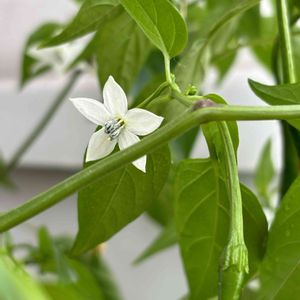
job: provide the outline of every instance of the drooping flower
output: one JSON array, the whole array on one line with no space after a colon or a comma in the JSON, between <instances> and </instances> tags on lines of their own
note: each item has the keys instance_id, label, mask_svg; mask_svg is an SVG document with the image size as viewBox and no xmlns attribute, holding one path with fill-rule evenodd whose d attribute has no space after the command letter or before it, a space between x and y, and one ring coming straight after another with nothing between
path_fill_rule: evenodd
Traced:
<instances>
[{"instance_id":1,"label":"drooping flower","mask_svg":"<svg viewBox=\"0 0 300 300\"><path fill-rule=\"evenodd\" d=\"M114 79L110 76L104 86L103 91L103 95L104 103L90 98L74 98L70 99L78 110L81 113L89 120L94 123L103 127L92 135L88 145L86 156L86 161L91 161L100 159L110 154L118 143L120 150L124 149L140 141L139 136L144 136L149 134L155 130L161 125L163 118L143 109L135 108L128 110L128 105L127 98L123 90ZM135 166L145 173L146 168L146 155L132 162Z\"/></svg>"}]
</instances>

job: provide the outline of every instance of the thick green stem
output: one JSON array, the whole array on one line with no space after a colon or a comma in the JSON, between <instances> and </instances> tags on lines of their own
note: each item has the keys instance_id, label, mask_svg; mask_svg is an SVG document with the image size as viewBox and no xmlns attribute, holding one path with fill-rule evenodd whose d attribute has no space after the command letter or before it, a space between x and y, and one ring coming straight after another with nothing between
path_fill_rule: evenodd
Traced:
<instances>
[{"instance_id":1,"label":"thick green stem","mask_svg":"<svg viewBox=\"0 0 300 300\"><path fill-rule=\"evenodd\" d=\"M280 46L282 61L282 67L283 79L284 83L292 83L296 82L296 77L294 61L293 54L291 36L289 19L288 4L286 0L277 0L276 2L277 14L279 33Z\"/></svg>"},{"instance_id":2,"label":"thick green stem","mask_svg":"<svg viewBox=\"0 0 300 300\"><path fill-rule=\"evenodd\" d=\"M70 79L58 95L53 103L40 121L24 142L23 142L12 157L10 161L6 167L6 172L12 171L18 164L21 158L46 127L49 122L56 112L70 90L78 78L81 72L77 71L73 73Z\"/></svg>"},{"instance_id":3,"label":"thick green stem","mask_svg":"<svg viewBox=\"0 0 300 300\"><path fill-rule=\"evenodd\" d=\"M237 162L234 148L228 127L225 121L217 124L221 133L224 149L224 161L226 166L227 186L231 207L231 214L229 234L229 241L226 247L224 261L222 267L222 276L220 293L221 299L226 300L240 299L240 296L244 275L249 272L248 259L248 252L244 240L243 223L242 200L238 173Z\"/></svg>"},{"instance_id":4,"label":"thick green stem","mask_svg":"<svg viewBox=\"0 0 300 300\"><path fill-rule=\"evenodd\" d=\"M276 63L274 69L274 74L277 80L277 83L292 83L296 82L296 77L292 45L290 27L289 17L288 6L287 0L277 0L276 2L278 26L279 32L279 42L281 58L281 68L276 68ZM296 177L298 172L298 160L294 142L290 132L290 126L284 122L282 122L281 127L282 127L283 145L283 161L284 161L281 180L281 184L280 191L282 197ZM276 62L276 55L272 60ZM281 76L278 71L282 69Z\"/></svg>"},{"instance_id":5,"label":"thick green stem","mask_svg":"<svg viewBox=\"0 0 300 300\"><path fill-rule=\"evenodd\" d=\"M292 119L300 118L300 107L297 105L283 106L259 107L224 106L210 107L199 109L193 111L190 109L179 118L169 123L152 134L146 137L140 142L122 151L116 153L75 174L17 207L1 215L0 220L0 232L3 232L21 223L54 205L75 192L83 188L89 184L114 171L144 155L152 151L194 127L211 121L253 120Z\"/></svg>"}]
</instances>

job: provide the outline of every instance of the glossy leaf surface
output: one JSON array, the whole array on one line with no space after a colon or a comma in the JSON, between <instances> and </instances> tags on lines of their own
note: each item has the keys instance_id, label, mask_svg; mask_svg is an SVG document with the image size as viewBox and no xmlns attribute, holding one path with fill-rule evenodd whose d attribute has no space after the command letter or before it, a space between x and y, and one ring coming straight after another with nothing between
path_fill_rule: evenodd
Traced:
<instances>
[{"instance_id":1,"label":"glossy leaf surface","mask_svg":"<svg viewBox=\"0 0 300 300\"><path fill-rule=\"evenodd\" d=\"M179 166L178 174L175 187L177 196L176 207L176 215L175 219L179 236L179 242L190 289L190 300L205 299L216 296L218 288L218 274L220 259L225 246L228 240L230 205L225 184L218 169L213 161L209 159L195 159L193 160L185 160ZM264 251L264 243L267 232L267 223L260 206L255 196L246 188L242 186L242 190L245 239L249 254L250 274L256 272L259 263L262 258Z\"/></svg>"},{"instance_id":2,"label":"glossy leaf surface","mask_svg":"<svg viewBox=\"0 0 300 300\"><path fill-rule=\"evenodd\" d=\"M141 28L153 44L164 53L172 57L178 55L185 47L187 40L187 31L185 23L180 14L170 1L164 0L121 0L120 2Z\"/></svg>"},{"instance_id":3,"label":"glossy leaf surface","mask_svg":"<svg viewBox=\"0 0 300 300\"><path fill-rule=\"evenodd\" d=\"M75 255L80 254L105 241L129 223L135 219L149 207L153 198L159 194L166 180L170 166L170 156L168 148L162 148L147 156L147 161L146 174L137 169L131 164L110 174L80 191L78 195L78 207L79 229L72 252Z\"/></svg>"}]
</instances>

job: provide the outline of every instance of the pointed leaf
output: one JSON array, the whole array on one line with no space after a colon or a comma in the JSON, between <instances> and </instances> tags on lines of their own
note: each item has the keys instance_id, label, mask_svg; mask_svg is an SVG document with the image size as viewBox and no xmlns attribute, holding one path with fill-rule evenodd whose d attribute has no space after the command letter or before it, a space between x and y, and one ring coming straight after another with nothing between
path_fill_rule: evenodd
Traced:
<instances>
[{"instance_id":1,"label":"pointed leaf","mask_svg":"<svg viewBox=\"0 0 300 300\"><path fill-rule=\"evenodd\" d=\"M99 26L106 16L113 12L114 7L118 5L118 0L86 0L83 4L78 13L74 18L59 35L56 36L44 43L42 43L42 47L50 47L55 46L66 43L85 35L98 29Z\"/></svg>"},{"instance_id":2,"label":"pointed leaf","mask_svg":"<svg viewBox=\"0 0 300 300\"><path fill-rule=\"evenodd\" d=\"M291 105L300 104L300 83L290 84L284 84L271 86L262 84L249 79L249 83L250 87L255 94L261 99L270 105ZM287 122L299 130L300 130L300 118L295 120L290 120Z\"/></svg>"},{"instance_id":3,"label":"pointed leaf","mask_svg":"<svg viewBox=\"0 0 300 300\"><path fill-rule=\"evenodd\" d=\"M164 228L163 228L161 232L158 236L143 252L135 261L135 263L140 263L158 253L176 244L178 239L177 240L177 235L174 223L172 222Z\"/></svg>"},{"instance_id":4,"label":"pointed leaf","mask_svg":"<svg viewBox=\"0 0 300 300\"><path fill-rule=\"evenodd\" d=\"M141 28L152 43L165 54L171 57L178 55L185 47L187 40L187 32L186 25L182 17L175 7L167 0L121 0L120 2Z\"/></svg>"},{"instance_id":5,"label":"pointed leaf","mask_svg":"<svg viewBox=\"0 0 300 300\"><path fill-rule=\"evenodd\" d=\"M72 250L72 255L78 255L88 250L105 241L135 219L148 208L153 198L158 195L166 180L169 171L170 163L170 155L168 149L165 147L147 155L147 166L146 173L141 172L131 164L110 174L85 188L78 193L78 207L79 229L74 246Z\"/></svg>"}]
</instances>

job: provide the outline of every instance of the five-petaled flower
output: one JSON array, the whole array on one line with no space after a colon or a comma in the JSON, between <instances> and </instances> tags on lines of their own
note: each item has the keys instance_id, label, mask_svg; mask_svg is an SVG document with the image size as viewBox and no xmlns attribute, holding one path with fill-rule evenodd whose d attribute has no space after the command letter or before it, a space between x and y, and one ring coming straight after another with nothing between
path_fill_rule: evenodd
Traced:
<instances>
[{"instance_id":1,"label":"five-petaled flower","mask_svg":"<svg viewBox=\"0 0 300 300\"><path fill-rule=\"evenodd\" d=\"M128 147L140 141L139 136L144 136L149 134L155 130L161 125L163 118L143 109L135 108L128 110L128 105L127 98L123 90L114 79L110 76L104 86L103 91L104 104L96 100L87 98L74 98L70 99L78 110L81 113L89 120L94 123L103 127L92 135L88 145L86 156L86 161L91 161L100 159L110 154L118 143L120 150ZM133 162L134 166L144 172L146 171L146 155Z\"/></svg>"}]
</instances>

